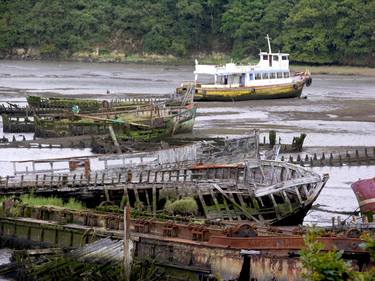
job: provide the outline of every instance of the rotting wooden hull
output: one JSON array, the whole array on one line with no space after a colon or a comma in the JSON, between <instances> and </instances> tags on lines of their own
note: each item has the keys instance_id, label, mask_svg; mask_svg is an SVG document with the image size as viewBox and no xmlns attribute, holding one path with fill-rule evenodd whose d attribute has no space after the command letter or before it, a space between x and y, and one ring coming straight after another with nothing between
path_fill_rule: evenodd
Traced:
<instances>
[{"instance_id":1,"label":"rotting wooden hull","mask_svg":"<svg viewBox=\"0 0 375 281\"><path fill-rule=\"evenodd\" d=\"M306 213L318 196L328 179L327 175L322 177L301 167L277 161L261 161L260 163L228 164L176 165L141 167L134 165L127 167L113 175L105 171L88 176L82 183L84 188L88 188L92 194L102 195L105 189L111 189L112 196L119 198L126 196L131 207L135 207L141 203L149 211L156 212L163 211L165 202L161 198L174 194L173 198L180 198L189 197L194 199L198 206L194 212L196 220L251 221L264 224L285 225L297 225L301 223ZM1 191L8 192L29 192L30 187L34 187L35 193L41 194L52 190L61 194L71 192L77 196L81 193L80 184L76 182L76 174L64 175L64 184L61 177L56 175L49 176L42 181L37 176L19 179L9 180L2 180L2 185L7 187ZM112 188L107 185L115 181L117 185ZM59 186L64 186L64 190L59 190ZM146 211L142 207L141 212Z\"/></svg>"},{"instance_id":2,"label":"rotting wooden hull","mask_svg":"<svg viewBox=\"0 0 375 281\"><path fill-rule=\"evenodd\" d=\"M281 85L258 86L250 87L221 88L207 88L197 87L194 99L196 101L242 101L246 100L269 99L292 98L300 97L304 86L304 82L295 82L297 83L292 83Z\"/></svg>"},{"instance_id":3,"label":"rotting wooden hull","mask_svg":"<svg viewBox=\"0 0 375 281\"><path fill-rule=\"evenodd\" d=\"M122 122L118 122L115 120L106 119L98 120L88 120L88 116L84 116L80 119L74 121L70 121L67 119L57 120L45 119L35 116L35 133L36 137L48 138L49 137L66 137L80 135L98 135L107 134L109 126L112 126L116 134L119 139L130 139L146 141L162 139L179 133L190 132L192 131L194 125L196 113L196 107L189 105L190 106L180 108L169 116L153 118L153 124L144 124L140 121L138 125L132 123Z\"/></svg>"}]
</instances>

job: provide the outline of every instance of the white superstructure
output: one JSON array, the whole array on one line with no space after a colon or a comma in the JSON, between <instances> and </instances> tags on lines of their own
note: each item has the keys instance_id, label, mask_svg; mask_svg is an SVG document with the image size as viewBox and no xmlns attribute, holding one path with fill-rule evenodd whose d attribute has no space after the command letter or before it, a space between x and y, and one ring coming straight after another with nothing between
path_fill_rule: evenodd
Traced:
<instances>
[{"instance_id":1,"label":"white superstructure","mask_svg":"<svg viewBox=\"0 0 375 281\"><path fill-rule=\"evenodd\" d=\"M289 54L285 53L272 53L271 49L269 36L267 36L269 52L259 52L260 59L258 65L238 65L234 63L228 63L222 66L210 65L200 65L196 59L194 75L196 84L198 80L198 75L204 74L214 76L214 84L210 84L202 85L202 87L231 87L273 85L278 84L291 83L295 80L290 77L289 64Z\"/></svg>"}]
</instances>

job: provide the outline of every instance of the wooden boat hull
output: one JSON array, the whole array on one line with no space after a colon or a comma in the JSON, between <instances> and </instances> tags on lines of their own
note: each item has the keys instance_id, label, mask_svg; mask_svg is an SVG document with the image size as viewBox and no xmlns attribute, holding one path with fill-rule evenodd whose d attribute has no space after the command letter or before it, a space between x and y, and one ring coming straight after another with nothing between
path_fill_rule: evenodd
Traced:
<instances>
[{"instance_id":1,"label":"wooden boat hull","mask_svg":"<svg viewBox=\"0 0 375 281\"><path fill-rule=\"evenodd\" d=\"M164 117L155 118L152 126L135 125L123 123L116 123L115 120L89 120L84 118L75 121L71 121L67 119L59 120L42 119L38 117L35 117L35 133L36 137L48 138L51 137L64 137L80 135L100 135L107 134L109 126L112 126L118 139L130 139L146 141L157 140L180 133L191 132L194 125L196 113L196 107L190 104L187 108L173 115Z\"/></svg>"},{"instance_id":2,"label":"wooden boat hull","mask_svg":"<svg viewBox=\"0 0 375 281\"><path fill-rule=\"evenodd\" d=\"M354 182L351 187L355 194L357 198L361 212L364 213L375 213L375 178L371 178L373 179L365 179Z\"/></svg>"},{"instance_id":3,"label":"wooden boat hull","mask_svg":"<svg viewBox=\"0 0 375 281\"><path fill-rule=\"evenodd\" d=\"M197 87L196 92L194 98L195 101L241 101L248 100L269 99L292 98L300 97L304 86L304 82L295 82L297 83L292 83L280 85L258 86L250 87L220 88L203 88Z\"/></svg>"}]
</instances>

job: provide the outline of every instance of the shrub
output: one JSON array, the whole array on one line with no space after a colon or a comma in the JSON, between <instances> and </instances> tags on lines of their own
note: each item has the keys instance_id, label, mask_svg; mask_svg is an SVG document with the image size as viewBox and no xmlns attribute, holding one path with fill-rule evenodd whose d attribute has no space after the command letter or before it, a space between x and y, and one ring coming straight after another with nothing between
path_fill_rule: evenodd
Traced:
<instances>
[{"instance_id":1,"label":"shrub","mask_svg":"<svg viewBox=\"0 0 375 281\"><path fill-rule=\"evenodd\" d=\"M313 231L309 231L306 235L304 239L305 244L305 248L300 251L300 256L303 267L305 270L303 277L310 281L330 280L335 281L348 280L349 275L349 271L350 265L342 259L342 253L335 250L332 250L324 253L322 252L324 245L316 241L316 235Z\"/></svg>"},{"instance_id":2,"label":"shrub","mask_svg":"<svg viewBox=\"0 0 375 281\"><path fill-rule=\"evenodd\" d=\"M170 44L170 40L166 37L155 31L150 31L150 32L146 34L144 38L144 42L143 47L144 45L144 50L147 52L159 54L165 54L169 50Z\"/></svg>"},{"instance_id":3,"label":"shrub","mask_svg":"<svg viewBox=\"0 0 375 281\"><path fill-rule=\"evenodd\" d=\"M180 199L173 202L169 201L169 200L166 202L165 209L167 213L175 215L177 214L184 215L196 215L198 211L198 206L194 198L190 197L187 197Z\"/></svg>"}]
</instances>

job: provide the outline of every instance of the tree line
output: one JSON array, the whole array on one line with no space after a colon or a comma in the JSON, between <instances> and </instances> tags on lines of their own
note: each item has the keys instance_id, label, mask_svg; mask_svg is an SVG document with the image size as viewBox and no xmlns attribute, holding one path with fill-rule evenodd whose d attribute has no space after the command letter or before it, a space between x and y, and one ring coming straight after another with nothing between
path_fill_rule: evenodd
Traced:
<instances>
[{"instance_id":1,"label":"tree line","mask_svg":"<svg viewBox=\"0 0 375 281\"><path fill-rule=\"evenodd\" d=\"M58 57L62 54L68 55L80 51L89 51L99 47L111 50L120 50L128 54L136 53L171 54L180 57L186 57L214 52L225 53L236 59L256 57L260 49L266 50L267 46L264 38L267 33L272 39L273 49L291 53L291 60L298 63L360 65L375 66L375 1L370 0L191 0L12 0L0 0L0 54L4 57L17 48L38 48L42 56Z\"/></svg>"}]
</instances>

